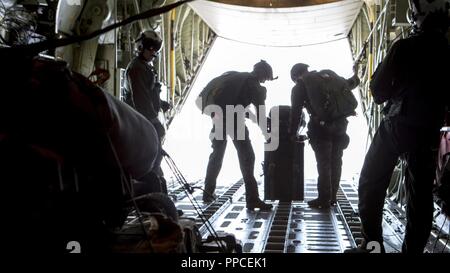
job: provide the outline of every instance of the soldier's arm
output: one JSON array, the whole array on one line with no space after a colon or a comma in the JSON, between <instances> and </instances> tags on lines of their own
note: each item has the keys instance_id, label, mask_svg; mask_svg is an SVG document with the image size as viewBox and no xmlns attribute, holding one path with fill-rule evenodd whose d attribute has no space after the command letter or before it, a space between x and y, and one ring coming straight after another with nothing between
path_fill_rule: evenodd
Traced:
<instances>
[{"instance_id":1,"label":"soldier's arm","mask_svg":"<svg viewBox=\"0 0 450 273\"><path fill-rule=\"evenodd\" d=\"M356 71L354 71L354 75L350 78L346 80L348 88L351 90L352 90L358 86L360 82L360 80L358 76Z\"/></svg>"},{"instance_id":2,"label":"soldier's arm","mask_svg":"<svg viewBox=\"0 0 450 273\"><path fill-rule=\"evenodd\" d=\"M289 130L291 135L295 135L299 127L301 120L301 115L306 99L306 90L303 82L299 81L292 89L291 94L291 101L292 109L291 107L290 126L290 130Z\"/></svg>"},{"instance_id":3,"label":"soldier's arm","mask_svg":"<svg viewBox=\"0 0 450 273\"><path fill-rule=\"evenodd\" d=\"M254 104L256 109L256 116L259 124L260 118L266 118L266 114L265 107L259 107L261 106L265 106L265 103L267 91L265 87L261 86L260 85L259 90L257 96L256 104Z\"/></svg>"},{"instance_id":4,"label":"soldier's arm","mask_svg":"<svg viewBox=\"0 0 450 273\"><path fill-rule=\"evenodd\" d=\"M266 139L268 138L267 126L268 122L265 107L265 102L267 93L267 89L259 84L260 83L254 82L252 81L248 86L251 92L252 99L251 101L254 106L255 106L256 114L256 121Z\"/></svg>"}]
</instances>

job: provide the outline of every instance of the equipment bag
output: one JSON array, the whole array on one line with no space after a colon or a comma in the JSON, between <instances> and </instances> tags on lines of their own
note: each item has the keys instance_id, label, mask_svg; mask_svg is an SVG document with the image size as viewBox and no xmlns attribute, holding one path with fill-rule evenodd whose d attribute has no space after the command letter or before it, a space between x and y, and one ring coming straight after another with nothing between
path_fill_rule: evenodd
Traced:
<instances>
[{"instance_id":1,"label":"equipment bag","mask_svg":"<svg viewBox=\"0 0 450 273\"><path fill-rule=\"evenodd\" d=\"M357 101L350 89L348 87L346 80L330 70L320 70L322 71L308 73L301 78L306 87L308 99L313 112L312 114L316 116L322 121L332 121L343 117L347 117L355 114L355 110L357 106Z\"/></svg>"},{"instance_id":2,"label":"equipment bag","mask_svg":"<svg viewBox=\"0 0 450 273\"><path fill-rule=\"evenodd\" d=\"M291 108L288 106L279 106L279 145L277 149L273 151L265 151L264 158L264 198L270 200L290 201L293 200L303 200L304 196L304 136L299 136L294 140L290 139L288 135L287 127L290 115Z\"/></svg>"}]
</instances>

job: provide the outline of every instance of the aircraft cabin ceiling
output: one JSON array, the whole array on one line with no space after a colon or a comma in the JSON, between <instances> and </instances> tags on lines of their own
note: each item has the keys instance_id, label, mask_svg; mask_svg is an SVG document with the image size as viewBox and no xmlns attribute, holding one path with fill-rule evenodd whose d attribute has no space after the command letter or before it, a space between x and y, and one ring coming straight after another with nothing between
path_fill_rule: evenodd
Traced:
<instances>
[{"instance_id":1,"label":"aircraft cabin ceiling","mask_svg":"<svg viewBox=\"0 0 450 273\"><path fill-rule=\"evenodd\" d=\"M224 38L252 44L271 46L300 46L328 42L347 37L352 25L356 18L363 4L362 0L287 0L272 1L266 0L228 0L210 1L200 0L188 3L194 10L212 29L215 33Z\"/></svg>"}]
</instances>

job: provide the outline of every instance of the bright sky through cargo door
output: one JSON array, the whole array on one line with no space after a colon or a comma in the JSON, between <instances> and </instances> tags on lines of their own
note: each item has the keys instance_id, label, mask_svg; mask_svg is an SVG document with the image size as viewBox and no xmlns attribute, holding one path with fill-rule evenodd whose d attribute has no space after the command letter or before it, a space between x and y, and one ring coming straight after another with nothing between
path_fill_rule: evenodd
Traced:
<instances>
[{"instance_id":1,"label":"bright sky through cargo door","mask_svg":"<svg viewBox=\"0 0 450 273\"><path fill-rule=\"evenodd\" d=\"M262 59L267 61L273 68L274 76L279 76L277 80L263 84L267 89L267 109L275 105L290 105L290 93L294 84L290 78L290 70L293 65L298 62L309 64L311 70L331 69L340 75L347 78L352 76L352 57L347 39L317 45L301 47L267 47L245 44L224 39L219 37L215 42L195 82L183 108L175 117L167 133L164 148L172 157L189 182L193 182L204 178L211 148L209 134L212 126L211 119L207 116L202 114L194 103L197 96L210 80L227 71L251 71L254 64ZM343 163L342 180L357 180L364 159L368 130L360 105L357 110L358 116L349 118L348 133L350 137L350 145L344 152ZM230 139L229 139L221 171L217 180L218 185L222 185L234 183L241 178L238 160L236 151ZM257 180L262 180L262 163L264 159L264 140L258 127L248 120L247 124L256 158L255 165L255 176ZM317 179L317 174L315 157L310 145L306 142L305 149L305 179ZM162 165L168 181L171 181L172 174L165 164ZM353 89L354 94L359 99L358 89Z\"/></svg>"}]
</instances>

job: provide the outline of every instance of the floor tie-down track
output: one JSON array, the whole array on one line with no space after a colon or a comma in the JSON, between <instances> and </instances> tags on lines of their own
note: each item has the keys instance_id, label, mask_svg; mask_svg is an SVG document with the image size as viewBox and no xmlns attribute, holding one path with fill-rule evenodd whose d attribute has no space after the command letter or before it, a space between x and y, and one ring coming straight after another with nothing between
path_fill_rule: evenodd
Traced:
<instances>
[{"instance_id":1,"label":"floor tie-down track","mask_svg":"<svg viewBox=\"0 0 450 273\"><path fill-rule=\"evenodd\" d=\"M309 209L305 202L291 202L267 201L274 205L274 209L270 211L250 211L245 208L245 194L242 179L229 188L221 187L217 189L218 199L209 205L203 203L204 213L218 234L233 234L242 244L243 252L260 253L271 253L275 252L284 253L305 253L309 252L330 253L339 253L351 245L349 236L345 229L345 225L336 216L337 209L329 210ZM178 194L177 208L183 210L184 216L196 218L195 212L189 201ZM208 235L202 222L198 219L199 228L205 239ZM194 198L200 203L202 192L194 193ZM311 198L307 194L305 198Z\"/></svg>"},{"instance_id":2,"label":"floor tie-down track","mask_svg":"<svg viewBox=\"0 0 450 273\"><path fill-rule=\"evenodd\" d=\"M230 187L218 187L215 193L219 196L215 202L208 204L202 203L202 192L195 191L193 196L202 207L204 214L218 234L233 234L241 245L243 253L342 253L345 249L354 247L360 243L362 239L360 228L360 222L357 212L357 192L352 182L342 181L338 194L338 205L329 209L310 209L304 201L283 202L266 200L274 205L273 211L250 211L246 209L244 184L241 179ZM404 231L404 215L394 208L387 200L384 212L385 247L387 252L399 252L401 248L401 242ZM203 238L207 238L209 233L205 226L198 216L181 188L170 191L172 195L177 195L176 207L184 212L184 217L195 218ZM305 180L305 201L312 199L316 196L316 180ZM449 252L448 247L444 247L443 240L434 245L434 250ZM431 237L429 245L433 245L435 234ZM200 180L193 186L203 186ZM426 250L431 252L430 246Z\"/></svg>"}]
</instances>

